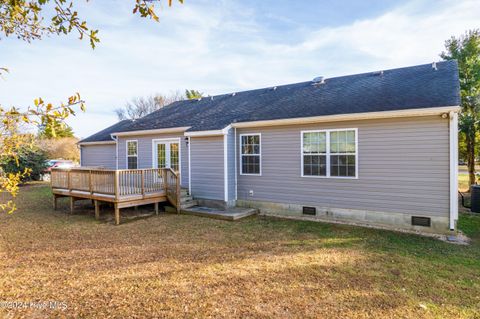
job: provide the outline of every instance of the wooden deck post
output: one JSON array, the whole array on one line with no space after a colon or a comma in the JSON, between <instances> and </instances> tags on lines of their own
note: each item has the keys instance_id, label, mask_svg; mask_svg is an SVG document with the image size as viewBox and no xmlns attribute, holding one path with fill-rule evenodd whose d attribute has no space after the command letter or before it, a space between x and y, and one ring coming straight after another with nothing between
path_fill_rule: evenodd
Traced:
<instances>
[{"instance_id":1,"label":"wooden deck post","mask_svg":"<svg viewBox=\"0 0 480 319\"><path fill-rule=\"evenodd\" d=\"M71 179L70 172L71 174L70 168L67 172L67 186L69 191L71 192L72 188L71 190Z\"/></svg>"},{"instance_id":2,"label":"wooden deck post","mask_svg":"<svg viewBox=\"0 0 480 319\"><path fill-rule=\"evenodd\" d=\"M180 173L179 171L176 177L176 195L177 209L177 213L180 213L181 209L181 186Z\"/></svg>"},{"instance_id":3,"label":"wooden deck post","mask_svg":"<svg viewBox=\"0 0 480 319\"><path fill-rule=\"evenodd\" d=\"M89 170L89 190L90 194L93 194L92 176L92 172L93 171Z\"/></svg>"},{"instance_id":4,"label":"wooden deck post","mask_svg":"<svg viewBox=\"0 0 480 319\"><path fill-rule=\"evenodd\" d=\"M115 216L115 224L118 225L120 224L120 210L118 206L118 203L116 203L114 204Z\"/></svg>"},{"instance_id":5,"label":"wooden deck post","mask_svg":"<svg viewBox=\"0 0 480 319\"><path fill-rule=\"evenodd\" d=\"M167 169L163 168L165 169L162 169L162 173L163 185L165 192L165 193L168 197L168 178Z\"/></svg>"},{"instance_id":6,"label":"wooden deck post","mask_svg":"<svg viewBox=\"0 0 480 319\"><path fill-rule=\"evenodd\" d=\"M95 216L96 220L99 220L100 216L100 204L98 200L94 200L95 210Z\"/></svg>"},{"instance_id":7,"label":"wooden deck post","mask_svg":"<svg viewBox=\"0 0 480 319\"><path fill-rule=\"evenodd\" d=\"M56 210L57 210L57 195L55 194L53 194L53 209Z\"/></svg>"},{"instance_id":8,"label":"wooden deck post","mask_svg":"<svg viewBox=\"0 0 480 319\"><path fill-rule=\"evenodd\" d=\"M115 171L114 184L114 190L115 200L118 200L119 196L119 171L117 170Z\"/></svg>"},{"instance_id":9,"label":"wooden deck post","mask_svg":"<svg viewBox=\"0 0 480 319\"><path fill-rule=\"evenodd\" d=\"M70 213L72 214L74 213L74 209L75 199L72 195L72 197L70 197Z\"/></svg>"},{"instance_id":10,"label":"wooden deck post","mask_svg":"<svg viewBox=\"0 0 480 319\"><path fill-rule=\"evenodd\" d=\"M142 198L145 198L145 187L144 174L144 170L141 170L141 190Z\"/></svg>"},{"instance_id":11,"label":"wooden deck post","mask_svg":"<svg viewBox=\"0 0 480 319\"><path fill-rule=\"evenodd\" d=\"M159 204L160 203L156 202L154 203L155 213L157 216L159 213Z\"/></svg>"}]
</instances>

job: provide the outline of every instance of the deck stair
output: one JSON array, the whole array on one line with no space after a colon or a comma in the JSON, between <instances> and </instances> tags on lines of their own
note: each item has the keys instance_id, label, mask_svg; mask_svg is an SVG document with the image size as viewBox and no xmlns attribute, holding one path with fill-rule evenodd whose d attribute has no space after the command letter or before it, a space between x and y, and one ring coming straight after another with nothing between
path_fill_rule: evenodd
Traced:
<instances>
[{"instance_id":1,"label":"deck stair","mask_svg":"<svg viewBox=\"0 0 480 319\"><path fill-rule=\"evenodd\" d=\"M198 205L198 203L197 201L193 199L193 197L189 194L188 189L183 188L181 189L180 206L181 210L187 209Z\"/></svg>"}]
</instances>

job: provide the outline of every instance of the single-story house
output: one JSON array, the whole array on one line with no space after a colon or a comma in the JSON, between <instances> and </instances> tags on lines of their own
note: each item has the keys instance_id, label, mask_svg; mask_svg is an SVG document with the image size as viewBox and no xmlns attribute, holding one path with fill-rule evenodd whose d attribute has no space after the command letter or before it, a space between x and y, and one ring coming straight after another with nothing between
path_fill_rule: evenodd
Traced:
<instances>
[{"instance_id":1,"label":"single-story house","mask_svg":"<svg viewBox=\"0 0 480 319\"><path fill-rule=\"evenodd\" d=\"M257 208L261 213L359 222L396 228L444 233L455 230L458 216L457 188L458 116L460 101L458 67L455 60L331 78L318 77L311 81L176 102L135 121L122 121L79 142L82 166L100 166L111 169L172 168L180 172L182 186L204 205L214 204Z\"/></svg>"}]
</instances>

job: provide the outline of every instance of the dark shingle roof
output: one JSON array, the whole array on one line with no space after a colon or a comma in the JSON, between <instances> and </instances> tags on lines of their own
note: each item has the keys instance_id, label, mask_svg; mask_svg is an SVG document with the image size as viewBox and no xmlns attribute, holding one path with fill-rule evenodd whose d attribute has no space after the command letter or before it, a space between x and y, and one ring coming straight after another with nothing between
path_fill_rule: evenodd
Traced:
<instances>
[{"instance_id":1,"label":"dark shingle roof","mask_svg":"<svg viewBox=\"0 0 480 319\"><path fill-rule=\"evenodd\" d=\"M132 122L131 120L123 120L107 128L88 137L84 139L82 139L79 143L91 142L95 142L112 141L111 135L109 134L116 132L122 131L128 127Z\"/></svg>"},{"instance_id":2,"label":"dark shingle roof","mask_svg":"<svg viewBox=\"0 0 480 319\"><path fill-rule=\"evenodd\" d=\"M247 91L204 98L200 100L188 100L176 102L133 122L122 130L116 132L192 126L188 131L214 130L223 128L234 122L239 122L320 116L355 113L373 112L460 105L458 69L456 61L436 62L436 69L430 64L339 77L325 79L325 83L313 85L311 81L281 86Z\"/></svg>"}]
</instances>

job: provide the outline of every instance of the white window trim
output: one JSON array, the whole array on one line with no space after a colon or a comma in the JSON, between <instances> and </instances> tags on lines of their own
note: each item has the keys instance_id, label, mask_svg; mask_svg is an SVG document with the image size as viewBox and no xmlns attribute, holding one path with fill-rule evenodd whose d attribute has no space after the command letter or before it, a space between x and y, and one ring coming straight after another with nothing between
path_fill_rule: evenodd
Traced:
<instances>
[{"instance_id":1,"label":"white window trim","mask_svg":"<svg viewBox=\"0 0 480 319\"><path fill-rule=\"evenodd\" d=\"M128 158L131 157L136 157L137 159L137 168L135 169L139 169L138 152L138 140L126 140L126 166L125 164L126 169L131 169L129 168L128 167ZM129 155L128 152L128 143L130 143L131 142L135 142L136 146L136 155Z\"/></svg>"},{"instance_id":2,"label":"white window trim","mask_svg":"<svg viewBox=\"0 0 480 319\"><path fill-rule=\"evenodd\" d=\"M300 148L301 164L300 169L301 177L310 178L317 178L340 179L359 179L358 167L359 168L358 156L359 158L358 149L358 128L342 128L340 129L333 129L313 130L309 130L301 131L300 136ZM355 131L355 176L330 176L330 154L331 156L330 147L330 132L338 132L341 131ZM322 133L325 132L326 134L326 176L304 175L304 160L303 137L304 133ZM348 153L344 155L347 155L352 153ZM337 153L332 153L334 154L339 154Z\"/></svg>"},{"instance_id":3,"label":"white window trim","mask_svg":"<svg viewBox=\"0 0 480 319\"><path fill-rule=\"evenodd\" d=\"M240 175L245 176L262 176L262 140L261 133L246 133L244 134L240 134L239 136L240 156ZM243 157L244 155L242 149L242 137L244 136L259 136L259 155L258 153L259 159L259 163L260 167L259 174L253 174L243 173ZM244 154L247 155L249 154ZM256 155L258 154L253 154Z\"/></svg>"},{"instance_id":4,"label":"white window trim","mask_svg":"<svg viewBox=\"0 0 480 319\"><path fill-rule=\"evenodd\" d=\"M157 168L158 166L158 160L156 156L156 152L155 147L156 143L169 143L173 142L179 144L179 171L181 175L182 173L182 151L181 138L177 137L179 138L168 138L156 139L152 139L152 168ZM171 154L167 154L166 155L169 159L170 155Z\"/></svg>"}]
</instances>

